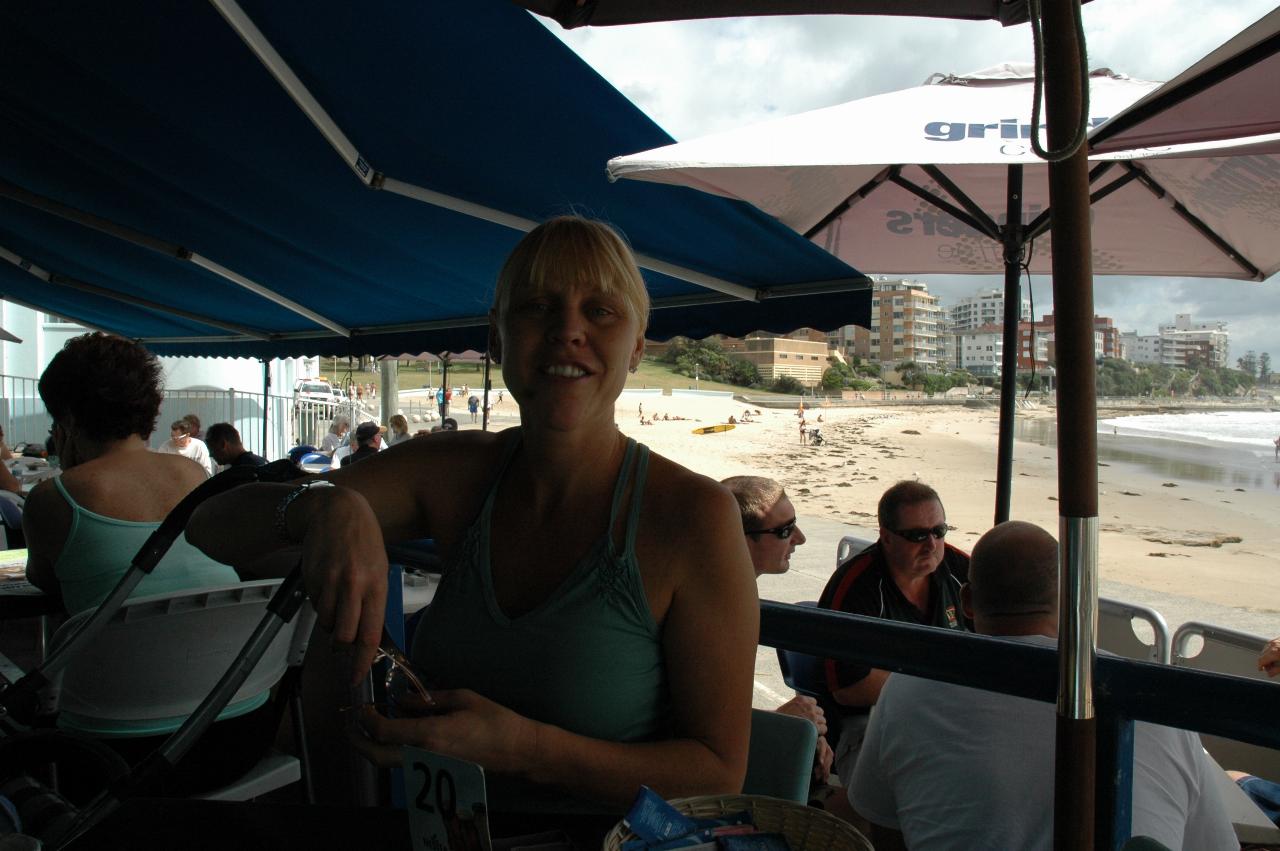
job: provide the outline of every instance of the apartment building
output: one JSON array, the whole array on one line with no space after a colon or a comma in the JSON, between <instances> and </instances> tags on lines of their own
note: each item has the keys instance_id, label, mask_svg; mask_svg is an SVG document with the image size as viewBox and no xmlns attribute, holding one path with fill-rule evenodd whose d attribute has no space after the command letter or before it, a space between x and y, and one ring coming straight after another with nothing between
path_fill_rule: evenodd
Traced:
<instances>
[{"instance_id":1,"label":"apartment building","mask_svg":"<svg viewBox=\"0 0 1280 851\"><path fill-rule=\"evenodd\" d=\"M1018 330L1018 369L1040 369L1055 363L1053 342L1055 337L1054 314L1050 313L1037 322L1020 322ZM1114 358L1124 358L1124 345L1121 332L1116 328L1111 318L1094 315L1094 360L1105 357ZM1034 357L1032 353L1033 340L1035 349Z\"/></svg>"},{"instance_id":2,"label":"apartment building","mask_svg":"<svg viewBox=\"0 0 1280 851\"><path fill-rule=\"evenodd\" d=\"M986 325L1001 325L1004 320L1004 293L1002 289L993 288L980 290L969 296L961 299L946 311L951 333L979 328ZM1031 307L1029 298L1022 298L1020 302L1019 321L1031 321Z\"/></svg>"},{"instance_id":3,"label":"apartment building","mask_svg":"<svg viewBox=\"0 0 1280 851\"><path fill-rule=\"evenodd\" d=\"M1135 330L1121 334L1121 343L1125 348L1125 356L1136 363L1157 363L1173 367L1186 368L1189 360L1214 367L1226 367L1229 363L1229 334L1226 323L1217 321L1194 322L1191 314L1176 314L1173 323L1160 326L1157 335L1138 335Z\"/></svg>"},{"instance_id":4,"label":"apartment building","mask_svg":"<svg viewBox=\"0 0 1280 851\"><path fill-rule=\"evenodd\" d=\"M987 324L972 329L957 331L953 333L956 355L956 366L966 370L978 378L998 378L1001 374L1001 367L1003 352L1003 330L1000 324Z\"/></svg>"},{"instance_id":5,"label":"apartment building","mask_svg":"<svg viewBox=\"0 0 1280 851\"><path fill-rule=\"evenodd\" d=\"M828 365L829 348L826 339L820 332L811 332L806 329L796 335L780 336L766 335L750 336L731 347L726 345L726 350L732 351L734 357L745 359L755 365L763 382L769 383L784 375L792 376L801 383L808 386L818 385Z\"/></svg>"}]
</instances>

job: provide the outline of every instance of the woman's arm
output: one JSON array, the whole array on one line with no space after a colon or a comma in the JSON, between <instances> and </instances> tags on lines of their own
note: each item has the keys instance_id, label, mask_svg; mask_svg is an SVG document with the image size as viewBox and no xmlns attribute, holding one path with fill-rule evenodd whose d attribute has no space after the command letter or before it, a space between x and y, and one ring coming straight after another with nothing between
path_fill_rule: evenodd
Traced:
<instances>
[{"instance_id":1,"label":"woman's arm","mask_svg":"<svg viewBox=\"0 0 1280 851\"><path fill-rule=\"evenodd\" d=\"M397 541L427 534L425 489L416 486L444 462L440 444L454 441L416 441L322 476L336 486L312 488L290 502L284 514L284 534L278 527L279 507L297 484L249 484L208 500L196 511L187 527L187 539L218 561L243 568L280 549L299 544L305 586L323 628L332 632L336 642L355 644L353 679L368 671L381 636L386 599L387 563L384 540ZM448 454L455 464L459 448Z\"/></svg>"},{"instance_id":2,"label":"woman's arm","mask_svg":"<svg viewBox=\"0 0 1280 851\"><path fill-rule=\"evenodd\" d=\"M21 484L8 468L6 464L0 463L0 489L12 492L16 494L21 493Z\"/></svg>"},{"instance_id":3,"label":"woman's arm","mask_svg":"<svg viewBox=\"0 0 1280 851\"><path fill-rule=\"evenodd\" d=\"M356 740L357 747L383 765L399 764L401 744L411 744L482 764L491 771L518 775L538 783L562 788L577 796L626 809L643 783L666 797L739 792L745 775L750 725L752 681L758 636L758 598L736 504L728 492L699 476L681 498L670 497L669 515L656 525L668 531L676 580L661 631L674 716L672 737L659 742L622 743L593 739L528 719L467 690L433 692L440 715L407 719L388 719L368 709L360 720L369 738Z\"/></svg>"},{"instance_id":4,"label":"woman's arm","mask_svg":"<svg viewBox=\"0 0 1280 851\"><path fill-rule=\"evenodd\" d=\"M48 480L37 485L27 497L23 510L23 528L28 550L26 573L28 581L49 595L61 598L61 592L54 568L68 535L70 523L70 511L65 501L57 494L53 481Z\"/></svg>"}]
</instances>

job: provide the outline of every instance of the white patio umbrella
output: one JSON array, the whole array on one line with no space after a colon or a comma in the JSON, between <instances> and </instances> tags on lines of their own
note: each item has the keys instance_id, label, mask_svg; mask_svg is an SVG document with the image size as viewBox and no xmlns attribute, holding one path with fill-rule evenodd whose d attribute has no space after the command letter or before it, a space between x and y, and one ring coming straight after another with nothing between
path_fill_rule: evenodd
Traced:
<instances>
[{"instance_id":1,"label":"white patio umbrella","mask_svg":"<svg viewBox=\"0 0 1280 851\"><path fill-rule=\"evenodd\" d=\"M1024 172L1020 206L1031 273L1047 274L1051 268L1047 166L1030 151L1031 66L1007 63L966 75L936 75L925 85L867 98L610 160L609 176L683 185L750 202L870 273L992 274L1005 272L1002 241L1008 198L1008 165L1022 165ZM1280 242L1275 237L1280 200L1260 204L1258 197L1280 188L1280 158L1218 159L1211 148L1194 148L1170 159L1121 153L1093 157L1093 259L1095 274L1199 276L1261 280L1280 269ZM1091 123L1096 126L1160 86L1101 69L1091 75ZM1205 234L1189 213L1221 237L1221 242Z\"/></svg>"},{"instance_id":2,"label":"white patio umbrella","mask_svg":"<svg viewBox=\"0 0 1280 851\"><path fill-rule=\"evenodd\" d=\"M1006 302L1001 424L998 456L996 522L1007 519L1011 495L1018 288L1020 269L1047 274L1052 270L1048 168L1029 148L1032 78L1030 65L1007 63L967 75L936 75L923 85L614 159L609 164L610 176L684 185L750 202L870 273L1005 274ZM1224 143L1142 156L1121 153L1094 157L1091 171L1093 274L1197 276L1264 280L1280 268L1280 155L1227 150ZM1091 74L1090 123L1096 126L1155 89L1159 83L1134 80L1104 69Z\"/></svg>"}]
</instances>

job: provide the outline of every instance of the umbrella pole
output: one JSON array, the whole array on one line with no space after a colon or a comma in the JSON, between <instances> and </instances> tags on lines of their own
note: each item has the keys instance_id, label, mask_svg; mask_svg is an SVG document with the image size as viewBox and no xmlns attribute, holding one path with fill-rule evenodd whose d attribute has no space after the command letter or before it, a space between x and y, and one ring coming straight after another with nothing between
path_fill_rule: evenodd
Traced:
<instances>
[{"instance_id":1,"label":"umbrella pole","mask_svg":"<svg viewBox=\"0 0 1280 851\"><path fill-rule=\"evenodd\" d=\"M1006 221L1003 231L1003 257L1005 266L1001 382L997 464L997 489L994 524L1006 522L1010 516L1014 434L1016 411L1015 406L1017 391L1016 380L1018 357L1018 324L1020 317L1020 291L1022 235L1022 200L1023 166L1010 164L1007 176Z\"/></svg>"},{"instance_id":2,"label":"umbrella pole","mask_svg":"<svg viewBox=\"0 0 1280 851\"><path fill-rule=\"evenodd\" d=\"M1097 483L1095 372L1093 337L1093 307L1087 149L1083 146L1067 160L1049 165L1050 202L1052 210L1052 263L1058 379L1058 466L1060 521L1059 681L1057 718L1055 797L1055 849L1086 849L1095 846L1096 724L1093 702L1093 682L1096 648L1098 498ZM1076 0L1043 0L1047 128L1050 146L1058 147L1071 138L1082 107L1080 72L1085 47L1077 41L1073 13Z\"/></svg>"}]
</instances>

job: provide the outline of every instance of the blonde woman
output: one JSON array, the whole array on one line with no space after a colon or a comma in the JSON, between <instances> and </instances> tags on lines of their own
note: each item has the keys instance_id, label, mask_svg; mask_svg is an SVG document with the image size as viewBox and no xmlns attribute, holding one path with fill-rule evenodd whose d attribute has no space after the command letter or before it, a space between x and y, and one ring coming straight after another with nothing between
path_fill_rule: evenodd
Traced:
<instances>
[{"instance_id":1,"label":"blonde woman","mask_svg":"<svg viewBox=\"0 0 1280 851\"><path fill-rule=\"evenodd\" d=\"M607 225L568 216L542 224L519 242L500 274L491 314L490 351L501 364L505 386L520 405L520 428L437 434L329 475L330 486L253 485L208 502L196 515L189 534L213 556L236 563L269 549L301 543L306 584L324 627L356 647L357 673L368 668L381 633L386 593L386 542L432 536L447 567L434 600L415 635L410 654L431 690L432 716L390 719L368 708L357 747L383 764L398 764L402 744L411 744L482 764L490 776L489 798L496 812L624 811L643 783L667 797L738 792L745 772L759 612L751 567L734 498L716 483L657 455L617 431L614 403L643 353L649 300L630 249ZM439 488L435 476L448 467L458 487Z\"/></svg>"}]
</instances>

